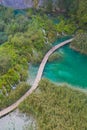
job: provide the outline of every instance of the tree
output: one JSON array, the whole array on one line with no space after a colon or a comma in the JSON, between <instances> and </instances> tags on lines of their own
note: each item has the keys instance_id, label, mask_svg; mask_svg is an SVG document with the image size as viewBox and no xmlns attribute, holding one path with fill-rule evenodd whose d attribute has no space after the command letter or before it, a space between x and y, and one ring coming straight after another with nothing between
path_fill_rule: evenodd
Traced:
<instances>
[{"instance_id":1,"label":"tree","mask_svg":"<svg viewBox=\"0 0 87 130\"><path fill-rule=\"evenodd\" d=\"M0 55L0 75L5 73L11 66L11 57L8 55L2 54L4 55Z\"/></svg>"},{"instance_id":2,"label":"tree","mask_svg":"<svg viewBox=\"0 0 87 130\"><path fill-rule=\"evenodd\" d=\"M79 31L76 35L74 40L71 45L71 47L78 51L80 51L82 53L87 54L87 32Z\"/></svg>"},{"instance_id":3,"label":"tree","mask_svg":"<svg viewBox=\"0 0 87 130\"><path fill-rule=\"evenodd\" d=\"M53 8L53 1L51 0L44 0L43 5L46 11L51 12Z\"/></svg>"},{"instance_id":4,"label":"tree","mask_svg":"<svg viewBox=\"0 0 87 130\"><path fill-rule=\"evenodd\" d=\"M87 1L85 0L80 0L79 3L79 7L77 13L77 20L79 24L80 27L87 30Z\"/></svg>"}]
</instances>

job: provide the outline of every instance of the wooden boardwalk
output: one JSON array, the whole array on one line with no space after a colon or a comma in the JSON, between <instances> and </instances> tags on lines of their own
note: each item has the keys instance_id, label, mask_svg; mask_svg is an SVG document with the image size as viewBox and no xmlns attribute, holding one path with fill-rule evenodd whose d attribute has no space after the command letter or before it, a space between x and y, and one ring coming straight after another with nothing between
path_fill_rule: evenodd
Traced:
<instances>
[{"instance_id":1,"label":"wooden boardwalk","mask_svg":"<svg viewBox=\"0 0 87 130\"><path fill-rule=\"evenodd\" d=\"M0 112L0 118L5 115L9 113L18 107L19 104L27 97L37 88L38 84L41 79L45 65L50 55L56 50L65 45L70 43L73 39L74 38L67 40L57 45L56 45L49 50L44 57L42 61L38 70L37 75L33 84L31 88L18 100L13 104L10 106L1 111Z\"/></svg>"}]
</instances>

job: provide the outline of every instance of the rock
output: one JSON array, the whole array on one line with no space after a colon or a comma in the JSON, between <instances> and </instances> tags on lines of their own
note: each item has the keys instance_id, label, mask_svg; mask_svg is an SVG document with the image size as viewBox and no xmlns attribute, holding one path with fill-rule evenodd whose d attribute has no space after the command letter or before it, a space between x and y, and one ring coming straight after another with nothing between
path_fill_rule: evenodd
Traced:
<instances>
[{"instance_id":1,"label":"rock","mask_svg":"<svg viewBox=\"0 0 87 130\"><path fill-rule=\"evenodd\" d=\"M29 8L33 7L33 0L0 0L0 4L6 6L7 7L11 7L17 9L22 9ZM42 4L42 0L40 0L38 6L41 6Z\"/></svg>"}]
</instances>

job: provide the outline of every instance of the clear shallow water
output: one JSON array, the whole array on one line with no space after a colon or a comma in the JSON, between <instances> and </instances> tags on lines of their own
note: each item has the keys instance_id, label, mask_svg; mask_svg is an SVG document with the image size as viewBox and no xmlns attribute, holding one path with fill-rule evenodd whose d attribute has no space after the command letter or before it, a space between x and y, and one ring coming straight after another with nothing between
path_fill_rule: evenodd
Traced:
<instances>
[{"instance_id":1,"label":"clear shallow water","mask_svg":"<svg viewBox=\"0 0 87 130\"><path fill-rule=\"evenodd\" d=\"M35 120L30 116L31 117L24 115L26 114L19 113L18 110L17 110L13 112L0 119L0 130L28 130L32 127L30 126L33 126L33 130L37 130L35 128Z\"/></svg>"},{"instance_id":2,"label":"clear shallow water","mask_svg":"<svg viewBox=\"0 0 87 130\"><path fill-rule=\"evenodd\" d=\"M87 89L87 56L81 54L69 48L69 45L67 45L63 47L56 51L57 52L61 52L63 54L63 58L61 60L57 60L46 64L43 75L43 77L47 78L52 81L58 83L67 83L78 88L78 87L81 88ZM30 74L31 80L32 82L34 77L35 78L38 68L38 66L30 66L29 72ZM54 45L61 42L61 41L65 40L65 38L63 39L57 40L54 44Z\"/></svg>"}]
</instances>

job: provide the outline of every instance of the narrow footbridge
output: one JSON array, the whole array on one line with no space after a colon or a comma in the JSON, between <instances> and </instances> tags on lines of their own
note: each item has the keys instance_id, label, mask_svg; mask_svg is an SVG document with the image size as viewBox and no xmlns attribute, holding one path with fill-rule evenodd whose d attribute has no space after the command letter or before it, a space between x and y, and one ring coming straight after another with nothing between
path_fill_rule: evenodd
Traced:
<instances>
[{"instance_id":1,"label":"narrow footbridge","mask_svg":"<svg viewBox=\"0 0 87 130\"><path fill-rule=\"evenodd\" d=\"M28 97L37 87L39 83L39 82L41 79L44 69L44 68L49 57L54 51L65 45L70 43L73 39L74 38L70 39L60 43L61 44L56 45L49 50L44 57L40 65L38 70L37 75L33 84L31 88L18 100L13 104L3 110L0 111L0 118L5 115L9 113L18 107L21 102L25 100L24 99Z\"/></svg>"}]
</instances>

